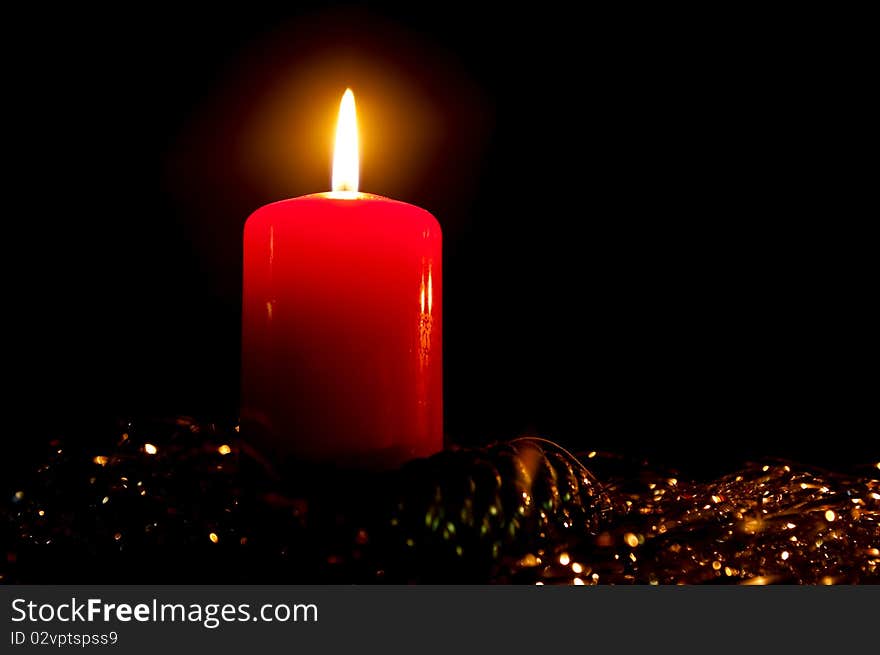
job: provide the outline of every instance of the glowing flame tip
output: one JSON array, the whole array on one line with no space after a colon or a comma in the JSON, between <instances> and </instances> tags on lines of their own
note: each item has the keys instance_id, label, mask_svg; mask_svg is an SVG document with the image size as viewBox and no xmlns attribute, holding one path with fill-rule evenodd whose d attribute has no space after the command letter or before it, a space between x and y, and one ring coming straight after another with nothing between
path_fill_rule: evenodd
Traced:
<instances>
[{"instance_id":1,"label":"glowing flame tip","mask_svg":"<svg viewBox=\"0 0 880 655\"><path fill-rule=\"evenodd\" d=\"M336 135L332 174L332 192L348 192L357 193L359 185L359 171L358 138L356 112L354 96L350 88L347 88L340 103Z\"/></svg>"}]
</instances>

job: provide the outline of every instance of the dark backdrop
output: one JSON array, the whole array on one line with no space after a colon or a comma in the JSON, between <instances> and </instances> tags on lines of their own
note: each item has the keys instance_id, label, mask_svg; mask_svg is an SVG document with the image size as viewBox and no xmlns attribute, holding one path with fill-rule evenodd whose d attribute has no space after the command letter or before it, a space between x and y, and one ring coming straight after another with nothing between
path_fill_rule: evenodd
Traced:
<instances>
[{"instance_id":1,"label":"dark backdrop","mask_svg":"<svg viewBox=\"0 0 880 655\"><path fill-rule=\"evenodd\" d=\"M329 154L309 139L305 122L321 114L325 133L344 86L355 88L367 134L394 146L364 154L363 188L418 204L437 214L445 233L445 364L447 433L454 442L475 443L532 431L570 445L654 456L674 464L726 468L755 453L834 463L860 461L876 455L875 240L868 237L877 207L857 200L870 182L866 164L870 84L859 40L846 38L847 27L819 16L643 13L639 11L576 13L550 6L517 12L438 4L406 9L378 3L257 10L251 2L234 9L49 10L6 17L5 162L11 172L6 195L6 466L15 468L44 436L125 414L235 417L238 392L241 232L246 215L265 202L328 188ZM397 109L410 116L367 131Z\"/></svg>"}]
</instances>

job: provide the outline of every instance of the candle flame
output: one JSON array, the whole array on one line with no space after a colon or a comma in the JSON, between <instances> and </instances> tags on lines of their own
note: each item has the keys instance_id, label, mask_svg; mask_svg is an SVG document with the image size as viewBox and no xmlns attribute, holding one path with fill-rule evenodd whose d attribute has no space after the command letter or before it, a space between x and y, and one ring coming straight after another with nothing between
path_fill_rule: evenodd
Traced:
<instances>
[{"instance_id":1,"label":"candle flame","mask_svg":"<svg viewBox=\"0 0 880 655\"><path fill-rule=\"evenodd\" d=\"M359 185L358 135L354 95L350 88L346 90L341 100L337 125L332 174L332 189L334 193L357 194Z\"/></svg>"}]
</instances>

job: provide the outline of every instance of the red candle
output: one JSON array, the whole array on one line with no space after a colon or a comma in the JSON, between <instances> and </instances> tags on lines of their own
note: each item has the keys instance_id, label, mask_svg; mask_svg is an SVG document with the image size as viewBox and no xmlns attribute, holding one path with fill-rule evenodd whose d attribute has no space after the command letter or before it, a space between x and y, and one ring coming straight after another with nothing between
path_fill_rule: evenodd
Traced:
<instances>
[{"instance_id":1,"label":"red candle","mask_svg":"<svg viewBox=\"0 0 880 655\"><path fill-rule=\"evenodd\" d=\"M353 93L347 89L340 105L331 191L281 201L259 208L245 224L242 337L242 430L267 457L321 460L355 466L396 465L410 458L429 455L442 449L441 229L435 218L422 208L358 191L357 131Z\"/></svg>"}]
</instances>

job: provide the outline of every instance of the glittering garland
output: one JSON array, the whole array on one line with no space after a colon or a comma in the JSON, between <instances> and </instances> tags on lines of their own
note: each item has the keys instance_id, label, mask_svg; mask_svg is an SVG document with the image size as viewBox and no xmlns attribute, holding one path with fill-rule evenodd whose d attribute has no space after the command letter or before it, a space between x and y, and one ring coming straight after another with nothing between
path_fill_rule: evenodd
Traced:
<instances>
[{"instance_id":1,"label":"glittering garland","mask_svg":"<svg viewBox=\"0 0 880 655\"><path fill-rule=\"evenodd\" d=\"M753 463L738 472L704 484L681 480L674 474L595 451L576 456L547 440L524 438L482 449L448 451L383 474L306 468L292 479L272 480L235 429L183 419L123 424L114 435L52 442L46 460L0 501L0 582L253 583L308 582L506 582L535 584L880 583L880 463L846 474L772 461Z\"/></svg>"}]
</instances>

